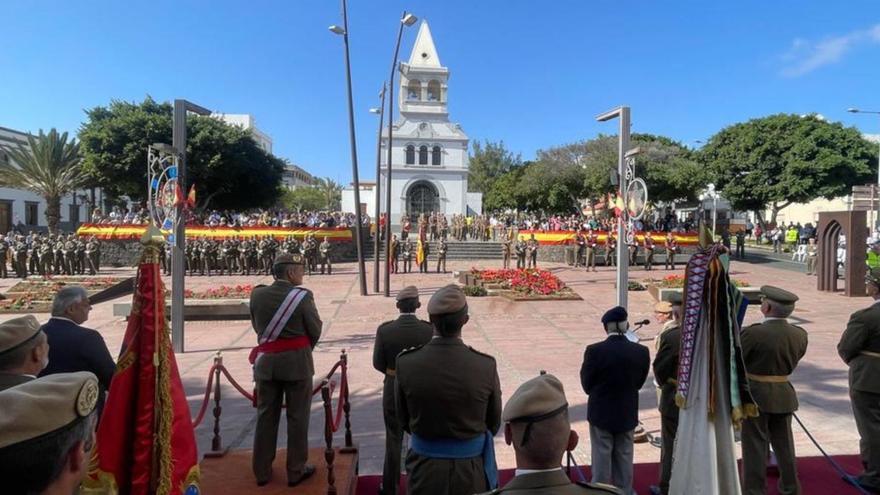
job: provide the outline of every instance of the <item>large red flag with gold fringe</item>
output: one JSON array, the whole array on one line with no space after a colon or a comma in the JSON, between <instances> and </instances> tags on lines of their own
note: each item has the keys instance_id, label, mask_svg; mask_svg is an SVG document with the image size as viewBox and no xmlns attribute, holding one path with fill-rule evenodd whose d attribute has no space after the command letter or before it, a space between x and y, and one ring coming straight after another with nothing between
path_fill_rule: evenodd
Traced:
<instances>
[{"instance_id":1,"label":"large red flag with gold fringe","mask_svg":"<svg viewBox=\"0 0 880 495\"><path fill-rule=\"evenodd\" d=\"M81 493L117 493L121 495L195 495L199 493L199 471L195 438L189 410L169 336L169 324L165 318L164 287L159 274L158 256L163 242L162 234L152 225L144 236L145 251L138 269L135 293L122 348L98 429L96 449Z\"/></svg>"}]
</instances>

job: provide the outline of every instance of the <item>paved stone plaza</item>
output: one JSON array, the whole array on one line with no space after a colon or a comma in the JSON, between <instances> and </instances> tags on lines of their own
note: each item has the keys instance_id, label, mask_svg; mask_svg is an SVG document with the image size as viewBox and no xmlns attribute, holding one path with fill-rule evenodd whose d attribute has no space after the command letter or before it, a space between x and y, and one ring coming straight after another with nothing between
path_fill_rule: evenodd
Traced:
<instances>
[{"instance_id":1,"label":"paved stone plaza","mask_svg":"<svg viewBox=\"0 0 880 495\"><path fill-rule=\"evenodd\" d=\"M557 375L565 384L574 427L582 438L575 455L579 463L589 463L589 438L586 420L586 397L580 388L579 373L584 347L605 337L599 322L602 313L615 304L614 271L602 267L598 273L587 273L562 265L546 265L583 297L583 301L512 302L496 297L469 299L471 318L462 335L467 344L496 357L505 401L518 384L544 370ZM793 317L810 335L810 347L793 378L801 403L799 415L830 454L858 453L858 437L849 404L846 367L837 356L836 345L850 313L869 304L868 298L849 299L839 295L817 293L814 278L770 265L732 262L733 276L752 285L773 284L798 293L801 299ZM361 450L361 474L381 473L384 439L381 406L382 377L371 365L373 339L377 325L395 316L394 300L378 296L359 297L355 264L338 265L333 276L306 276L305 285L313 291L325 327L315 355L316 373L326 373L344 348L349 352L353 431ZM248 353L255 340L248 321L230 322L189 322L186 328L186 352L176 356L194 415L203 397L207 373L217 350L222 348L225 365L246 388L251 388ZM234 448L250 448L255 420L253 406L224 381L223 392L222 436L225 445ZM112 301L95 306L86 325L100 330L114 355L118 352L126 321L112 316ZM393 291L414 283L423 293L423 307L418 313L427 320L424 307L432 292L454 280L451 274L412 274L393 276ZM271 277L187 277L188 288L197 290L222 285L268 283ZM641 392L641 420L650 432L660 429L654 389L650 379ZM651 296L646 292L630 292L630 322L653 317ZM310 443L318 446L323 440L323 414L319 400L314 400ZM206 419L197 430L200 451L209 451L212 426L210 407ZM797 425L793 428L799 457L819 454ZM635 450L635 462L657 462L660 449L642 443ZM514 467L513 451L496 436L499 467ZM486 263L449 262L450 270L500 266L500 260ZM746 324L760 320L760 314L754 305L747 311ZM651 338L661 327L655 321L641 332ZM114 269L102 274L124 275L133 273L133 269ZM639 281L647 274L639 267L630 276ZM0 280L0 289L5 290L16 282L11 279ZM658 269L650 274L657 279L672 272ZM372 287L372 275L368 273L368 286ZM49 315L36 315L43 322Z\"/></svg>"}]
</instances>

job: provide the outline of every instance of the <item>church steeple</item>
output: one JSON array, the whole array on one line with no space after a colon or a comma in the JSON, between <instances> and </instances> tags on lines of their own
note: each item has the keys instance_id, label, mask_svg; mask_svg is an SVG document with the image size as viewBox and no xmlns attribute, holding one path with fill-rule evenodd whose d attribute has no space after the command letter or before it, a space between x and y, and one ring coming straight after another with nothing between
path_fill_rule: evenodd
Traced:
<instances>
[{"instance_id":1,"label":"church steeple","mask_svg":"<svg viewBox=\"0 0 880 495\"><path fill-rule=\"evenodd\" d=\"M448 69L442 65L427 21L423 20L416 38L408 63L401 63L400 93L399 106L402 115L410 117L420 116L424 117L433 116L448 119L447 102L446 96L449 73Z\"/></svg>"},{"instance_id":2,"label":"church steeple","mask_svg":"<svg viewBox=\"0 0 880 495\"><path fill-rule=\"evenodd\" d=\"M428 23L423 20L416 38L409 60L409 65L412 66L441 68L441 64Z\"/></svg>"}]
</instances>

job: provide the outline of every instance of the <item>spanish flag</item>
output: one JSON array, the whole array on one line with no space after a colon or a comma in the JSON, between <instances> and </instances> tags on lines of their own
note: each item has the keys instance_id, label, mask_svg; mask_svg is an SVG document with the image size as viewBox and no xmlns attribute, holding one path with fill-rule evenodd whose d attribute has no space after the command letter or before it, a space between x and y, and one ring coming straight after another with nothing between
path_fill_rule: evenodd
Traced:
<instances>
[{"instance_id":1,"label":"spanish flag","mask_svg":"<svg viewBox=\"0 0 880 495\"><path fill-rule=\"evenodd\" d=\"M152 225L144 236L147 245L138 268L137 285L122 347L98 429L96 447L80 494L116 493L128 495L198 495L200 477L195 436L189 409L169 337L169 324L165 317L165 290L160 275L158 261L164 240L160 231Z\"/></svg>"},{"instance_id":2,"label":"spanish flag","mask_svg":"<svg viewBox=\"0 0 880 495\"><path fill-rule=\"evenodd\" d=\"M195 207L196 201L196 193L195 184L193 184L190 189L187 197L186 202L187 207L191 209Z\"/></svg>"},{"instance_id":3,"label":"spanish flag","mask_svg":"<svg viewBox=\"0 0 880 495\"><path fill-rule=\"evenodd\" d=\"M425 258L425 251L423 241L424 240L420 239L418 241L417 247L416 260L418 265L422 264Z\"/></svg>"}]
</instances>

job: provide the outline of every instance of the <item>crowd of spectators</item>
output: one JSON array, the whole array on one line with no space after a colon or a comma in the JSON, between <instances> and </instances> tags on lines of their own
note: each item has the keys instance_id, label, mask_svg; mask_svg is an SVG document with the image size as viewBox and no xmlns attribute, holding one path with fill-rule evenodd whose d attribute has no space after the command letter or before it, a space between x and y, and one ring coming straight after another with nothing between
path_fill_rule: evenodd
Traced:
<instances>
[{"instance_id":1,"label":"crowd of spectators","mask_svg":"<svg viewBox=\"0 0 880 495\"><path fill-rule=\"evenodd\" d=\"M251 227L258 226L281 227L316 227L327 228L352 226L355 222L355 214L336 211L295 211L284 209L259 209L242 212L230 210L220 210L214 209L200 212L189 212L187 223L193 225L205 225L213 227ZM145 207L134 206L130 209L117 207L105 214L96 208L92 216L92 223L107 225L146 224L149 220L149 212ZM369 216L363 215L364 224L368 224L370 220Z\"/></svg>"},{"instance_id":2,"label":"crowd of spectators","mask_svg":"<svg viewBox=\"0 0 880 495\"><path fill-rule=\"evenodd\" d=\"M487 215L490 226L500 225L507 227L514 227L520 230L560 231L573 231L590 229L606 231L615 229L616 218L612 216L574 214L568 215L546 215L519 212L521 213L494 213ZM680 220L673 213L669 213L664 216L652 219L647 218L634 221L636 230L641 231L685 232L694 229L694 222L692 216L685 220Z\"/></svg>"}]
</instances>

